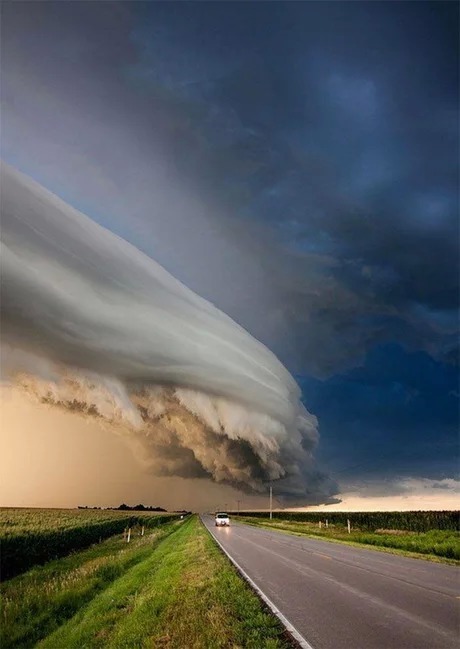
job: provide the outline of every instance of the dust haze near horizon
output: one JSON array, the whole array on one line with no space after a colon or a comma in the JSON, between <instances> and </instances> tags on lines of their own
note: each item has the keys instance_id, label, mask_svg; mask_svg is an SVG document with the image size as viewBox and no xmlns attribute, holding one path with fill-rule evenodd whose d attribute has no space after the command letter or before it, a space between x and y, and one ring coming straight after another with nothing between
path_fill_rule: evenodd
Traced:
<instances>
[{"instance_id":1,"label":"dust haze near horizon","mask_svg":"<svg viewBox=\"0 0 460 649\"><path fill-rule=\"evenodd\" d=\"M27 507L75 507L79 505L98 506L117 506L124 502L133 506L139 503L151 506L161 506L170 510L186 508L196 511L219 508L236 508L238 499L244 507L264 507L264 497L242 494L233 488L202 479L158 478L147 471L145 465L130 440L113 432L96 420L84 420L76 414L45 407L28 399L19 390L4 385L0 390L0 436L2 451L0 458L0 506Z\"/></svg>"},{"instance_id":2,"label":"dust haze near horizon","mask_svg":"<svg viewBox=\"0 0 460 649\"><path fill-rule=\"evenodd\" d=\"M205 479L157 478L147 471L140 448L134 447L132 441L121 435L116 435L97 420L84 420L77 414L45 407L27 398L16 388L4 385L0 390L0 443L2 450L0 457L0 507L38 507L117 506L123 502L133 506L139 503L151 506L161 506L167 509L189 509L193 511L205 511L219 509L268 509L267 496L244 494L228 486L218 485ZM382 495L365 497L360 493L362 486L340 494L341 503L303 508L308 511L382 511L405 510L457 510L460 491L460 482L455 480L433 481L414 481L401 484L403 495L384 496L385 487L381 487ZM283 504L277 499L275 486L274 508Z\"/></svg>"}]
</instances>

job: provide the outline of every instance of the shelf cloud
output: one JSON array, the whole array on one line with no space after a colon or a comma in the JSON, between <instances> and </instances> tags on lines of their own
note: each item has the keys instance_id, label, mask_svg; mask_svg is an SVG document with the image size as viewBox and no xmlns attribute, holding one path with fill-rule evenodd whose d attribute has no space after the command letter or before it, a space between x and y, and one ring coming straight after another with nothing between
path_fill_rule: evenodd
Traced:
<instances>
[{"instance_id":1,"label":"shelf cloud","mask_svg":"<svg viewBox=\"0 0 460 649\"><path fill-rule=\"evenodd\" d=\"M156 475L207 478L253 492L265 491L268 481L279 481L278 491L291 498L323 503L335 493L336 485L315 468L313 452L318 440L317 421L301 404L299 387L285 368L271 352L225 314L184 286L153 260L8 165L2 165L2 335L4 376L49 407L61 407L87 417L96 417L141 441L149 466Z\"/></svg>"}]
</instances>

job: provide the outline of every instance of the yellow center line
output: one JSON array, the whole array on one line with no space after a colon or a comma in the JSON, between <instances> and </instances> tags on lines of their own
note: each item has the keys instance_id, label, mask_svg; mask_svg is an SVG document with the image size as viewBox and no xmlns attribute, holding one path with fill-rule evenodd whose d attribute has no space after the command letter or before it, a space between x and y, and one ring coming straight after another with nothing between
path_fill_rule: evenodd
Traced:
<instances>
[{"instance_id":1,"label":"yellow center line","mask_svg":"<svg viewBox=\"0 0 460 649\"><path fill-rule=\"evenodd\" d=\"M326 559L331 560L333 559L329 556L318 552L314 552L315 555L320 556Z\"/></svg>"}]
</instances>

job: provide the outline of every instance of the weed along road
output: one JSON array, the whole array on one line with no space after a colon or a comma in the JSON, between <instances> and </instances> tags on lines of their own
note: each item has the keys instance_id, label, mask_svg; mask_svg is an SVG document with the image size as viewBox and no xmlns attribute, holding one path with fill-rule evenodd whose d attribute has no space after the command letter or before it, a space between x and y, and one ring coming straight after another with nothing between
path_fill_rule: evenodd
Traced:
<instances>
[{"instance_id":1,"label":"weed along road","mask_svg":"<svg viewBox=\"0 0 460 649\"><path fill-rule=\"evenodd\" d=\"M215 528L212 517L204 516L203 522L225 550L278 609L313 649L459 649L460 571L457 567L319 540L303 538L232 522L231 527Z\"/></svg>"}]
</instances>

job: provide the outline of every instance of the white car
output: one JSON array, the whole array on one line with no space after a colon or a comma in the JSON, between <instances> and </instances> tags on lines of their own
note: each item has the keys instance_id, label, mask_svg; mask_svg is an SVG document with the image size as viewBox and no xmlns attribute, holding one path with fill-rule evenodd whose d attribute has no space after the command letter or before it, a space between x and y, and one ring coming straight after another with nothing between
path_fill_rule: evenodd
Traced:
<instances>
[{"instance_id":1,"label":"white car","mask_svg":"<svg viewBox=\"0 0 460 649\"><path fill-rule=\"evenodd\" d=\"M229 517L227 513L217 513L215 517L215 525L218 526L228 526L230 525L230 521Z\"/></svg>"}]
</instances>

